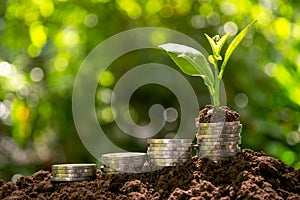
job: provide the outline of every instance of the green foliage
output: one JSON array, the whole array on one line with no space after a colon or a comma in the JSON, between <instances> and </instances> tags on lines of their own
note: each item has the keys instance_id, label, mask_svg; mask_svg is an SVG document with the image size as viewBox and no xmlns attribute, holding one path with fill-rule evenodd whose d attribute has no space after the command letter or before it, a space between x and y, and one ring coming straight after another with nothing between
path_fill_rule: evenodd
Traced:
<instances>
[{"instance_id":1,"label":"green foliage","mask_svg":"<svg viewBox=\"0 0 300 200\"><path fill-rule=\"evenodd\" d=\"M210 68L210 67L202 53L195 49L184 45L177 44L171 43L166 43L168 44L163 44L159 46L160 48L164 49L173 60L183 72L189 75L194 76L199 76L203 78L205 85L207 85L211 92L212 89L213 91L214 83L214 79L213 74Z\"/></svg>"},{"instance_id":2,"label":"green foliage","mask_svg":"<svg viewBox=\"0 0 300 200\"><path fill-rule=\"evenodd\" d=\"M212 38L205 34L206 37L211 47L213 55L210 55L208 59L214 66L214 76L207 61L201 52L193 48L183 45L169 43L158 46L166 51L172 59L179 67L183 72L189 75L203 77L204 83L208 88L214 104L215 108L218 109L220 105L219 94L220 81L221 81L225 68L229 58L234 50L246 35L249 30L250 26L257 21L254 21L241 31L233 40L228 47L226 51L224 60L222 64L220 74L218 67L218 61L223 59L220 54L222 48L230 34L230 32L226 34L220 39L218 34Z\"/></svg>"}]
</instances>

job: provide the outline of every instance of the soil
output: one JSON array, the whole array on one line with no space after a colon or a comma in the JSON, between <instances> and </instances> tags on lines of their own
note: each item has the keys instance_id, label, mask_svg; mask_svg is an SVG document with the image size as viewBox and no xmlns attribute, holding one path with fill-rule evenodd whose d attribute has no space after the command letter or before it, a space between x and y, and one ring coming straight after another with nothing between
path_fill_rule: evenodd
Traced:
<instances>
[{"instance_id":1,"label":"soil","mask_svg":"<svg viewBox=\"0 0 300 200\"><path fill-rule=\"evenodd\" d=\"M41 171L37 172L31 176L19 178L15 184L11 182L5 183L0 180L0 199L12 200L37 199L142 199L194 199L192 200L202 199L300 199L300 170L296 170L292 167L286 165L281 161L268 156L263 153L253 151L248 149L244 149L235 156L223 161L216 163L205 158L194 157L189 161L180 166L172 167L166 167L156 171L139 174L121 174L105 175L98 169L96 179L91 181L56 183L50 182L50 177L51 173L47 171Z\"/></svg>"},{"instance_id":2,"label":"soil","mask_svg":"<svg viewBox=\"0 0 300 200\"><path fill-rule=\"evenodd\" d=\"M199 112L199 116L195 119L200 123L209 123L224 122L228 122L239 121L240 117L239 113L230 109L230 108L226 106L222 106L217 110L211 105L207 105L206 107Z\"/></svg>"}]
</instances>

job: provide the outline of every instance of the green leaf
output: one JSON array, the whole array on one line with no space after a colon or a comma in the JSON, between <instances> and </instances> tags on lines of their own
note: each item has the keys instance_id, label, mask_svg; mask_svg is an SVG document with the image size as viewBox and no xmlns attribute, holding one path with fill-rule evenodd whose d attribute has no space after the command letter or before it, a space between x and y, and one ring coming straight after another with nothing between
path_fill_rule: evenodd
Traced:
<instances>
[{"instance_id":1,"label":"green leaf","mask_svg":"<svg viewBox=\"0 0 300 200\"><path fill-rule=\"evenodd\" d=\"M226 65L229 59L233 52L246 35L248 32L250 28L257 20L255 20L244 28L233 40L228 47L225 53L224 61L223 62L221 66L221 70L219 76L221 78L222 78Z\"/></svg>"},{"instance_id":2,"label":"green leaf","mask_svg":"<svg viewBox=\"0 0 300 200\"><path fill-rule=\"evenodd\" d=\"M219 54L218 51L216 42L209 36L206 34L204 34L206 37L211 47L213 55L215 55Z\"/></svg>"},{"instance_id":3,"label":"green leaf","mask_svg":"<svg viewBox=\"0 0 300 200\"><path fill-rule=\"evenodd\" d=\"M163 44L159 46L161 48L167 52L168 54L172 59L184 73L185 73L192 76L199 76L203 78L205 84L210 88L212 88L214 84L214 75L213 77L212 71L207 61L201 52L193 48L183 45L172 43L166 43L168 44Z\"/></svg>"},{"instance_id":4,"label":"green leaf","mask_svg":"<svg viewBox=\"0 0 300 200\"><path fill-rule=\"evenodd\" d=\"M217 46L218 54L220 54L222 48L228 38L231 33L230 31L229 33L228 33L223 36L221 37L223 38L219 38L221 39L217 42Z\"/></svg>"}]
</instances>

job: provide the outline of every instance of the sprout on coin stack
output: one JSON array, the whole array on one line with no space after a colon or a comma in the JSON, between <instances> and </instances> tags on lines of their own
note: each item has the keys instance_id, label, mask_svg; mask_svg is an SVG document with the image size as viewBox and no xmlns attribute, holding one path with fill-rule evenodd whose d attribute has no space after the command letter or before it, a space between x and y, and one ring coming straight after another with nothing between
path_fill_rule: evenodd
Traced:
<instances>
[{"instance_id":1,"label":"sprout on coin stack","mask_svg":"<svg viewBox=\"0 0 300 200\"><path fill-rule=\"evenodd\" d=\"M171 58L183 72L189 75L202 77L206 86L207 86L213 102L213 106L208 106L200 111L196 124L198 128L197 136L197 148L199 157L208 157L213 160L218 161L234 155L239 151L238 143L239 145L241 141L240 133L242 126L239 121L239 114L224 106L220 106L220 84L225 68L230 57L235 49L246 35L251 27L256 21L254 21L243 29L232 41L229 45L225 53L224 60L220 54L223 46L231 34L230 32L221 37L217 35L212 38L205 34L206 37L212 49L212 55L209 54L208 61L201 52L191 47L179 44L169 43L160 45L159 47L166 51ZM210 69L209 62L213 65L214 70ZM220 65L220 73L219 70L219 63Z\"/></svg>"},{"instance_id":2,"label":"sprout on coin stack","mask_svg":"<svg viewBox=\"0 0 300 200\"><path fill-rule=\"evenodd\" d=\"M79 181L92 180L96 178L96 164L55 164L57 165L52 165L52 175L50 178L51 181L56 182L68 182Z\"/></svg>"},{"instance_id":3,"label":"sprout on coin stack","mask_svg":"<svg viewBox=\"0 0 300 200\"><path fill-rule=\"evenodd\" d=\"M156 169L160 167L173 166L179 165L189 160L191 156L192 139L149 139L147 140L148 144L147 154L150 160L150 164L152 168L152 169Z\"/></svg>"},{"instance_id":4,"label":"sprout on coin stack","mask_svg":"<svg viewBox=\"0 0 300 200\"><path fill-rule=\"evenodd\" d=\"M139 173L144 172L144 166L146 159L146 153L134 152L126 152L122 153L110 153L102 155L102 163L105 165L101 167L101 169L104 173L105 174L128 173Z\"/></svg>"}]
</instances>

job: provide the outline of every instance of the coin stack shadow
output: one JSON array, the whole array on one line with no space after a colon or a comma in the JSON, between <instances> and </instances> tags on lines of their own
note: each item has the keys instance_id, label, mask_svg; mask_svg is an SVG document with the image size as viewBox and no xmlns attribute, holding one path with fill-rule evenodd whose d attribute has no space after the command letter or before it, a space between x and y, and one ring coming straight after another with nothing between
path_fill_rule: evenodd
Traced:
<instances>
[{"instance_id":1,"label":"coin stack shadow","mask_svg":"<svg viewBox=\"0 0 300 200\"><path fill-rule=\"evenodd\" d=\"M214 161L224 160L231 156L233 156L240 152L241 136L240 134L242 129L242 125L239 120L234 122L230 122L206 123L196 123L198 130L196 135L197 141L197 149L198 153L197 153L199 157L206 157Z\"/></svg>"},{"instance_id":2,"label":"coin stack shadow","mask_svg":"<svg viewBox=\"0 0 300 200\"><path fill-rule=\"evenodd\" d=\"M120 153L113 153L103 154L102 157L102 162L104 165L100 167L104 174L108 174L125 173L139 173L143 172L144 166L146 159L146 153L134 152L124 152Z\"/></svg>"},{"instance_id":3,"label":"coin stack shadow","mask_svg":"<svg viewBox=\"0 0 300 200\"><path fill-rule=\"evenodd\" d=\"M52 165L52 175L50 178L51 181L56 182L64 182L77 181L92 180L96 178L96 164L55 164L57 165Z\"/></svg>"},{"instance_id":4,"label":"coin stack shadow","mask_svg":"<svg viewBox=\"0 0 300 200\"><path fill-rule=\"evenodd\" d=\"M162 167L179 165L187 161L191 158L192 139L149 139L147 140L148 146L147 153L150 163L151 169L154 170L158 169Z\"/></svg>"}]
</instances>

